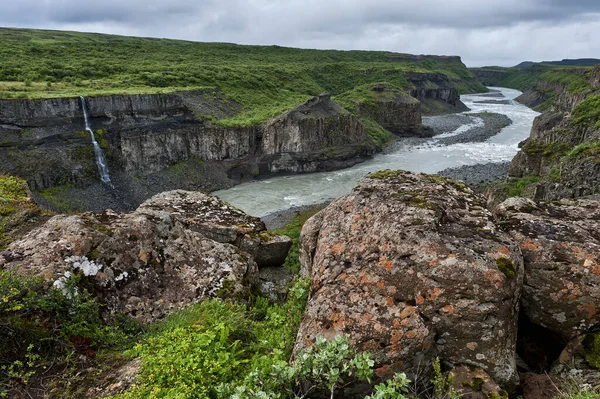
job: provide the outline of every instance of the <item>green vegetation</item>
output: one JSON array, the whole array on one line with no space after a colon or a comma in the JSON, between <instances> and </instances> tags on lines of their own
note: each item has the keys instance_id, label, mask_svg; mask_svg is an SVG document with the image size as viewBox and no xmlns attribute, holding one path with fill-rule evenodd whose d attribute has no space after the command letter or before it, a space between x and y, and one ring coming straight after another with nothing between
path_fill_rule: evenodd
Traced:
<instances>
[{"instance_id":1,"label":"green vegetation","mask_svg":"<svg viewBox=\"0 0 600 399\"><path fill-rule=\"evenodd\" d=\"M592 127L596 129L600 129L600 95L595 95L586 98L577 105L574 110L572 117L575 123L579 125L587 126Z\"/></svg>"},{"instance_id":2,"label":"green vegetation","mask_svg":"<svg viewBox=\"0 0 600 399\"><path fill-rule=\"evenodd\" d=\"M583 156L586 157L596 157L600 156L600 142L584 142L573 148L567 155L568 158L575 158Z\"/></svg>"},{"instance_id":3,"label":"green vegetation","mask_svg":"<svg viewBox=\"0 0 600 399\"><path fill-rule=\"evenodd\" d=\"M556 143L558 142L544 143L544 144L531 141L522 146L522 151L529 155L540 154L545 158L550 161L554 161L568 154L571 149L571 145L564 143Z\"/></svg>"},{"instance_id":4,"label":"green vegetation","mask_svg":"<svg viewBox=\"0 0 600 399\"><path fill-rule=\"evenodd\" d=\"M77 197L72 195L73 186L68 183L66 184L45 189L38 194L52 205L53 208L60 212L67 213L82 211L81 205L77 199Z\"/></svg>"},{"instance_id":5,"label":"green vegetation","mask_svg":"<svg viewBox=\"0 0 600 399\"><path fill-rule=\"evenodd\" d=\"M0 173L0 250L7 245L15 238L16 231L33 218L48 213L43 211L32 202L29 199L25 181L18 178Z\"/></svg>"},{"instance_id":6,"label":"green vegetation","mask_svg":"<svg viewBox=\"0 0 600 399\"><path fill-rule=\"evenodd\" d=\"M390 142L394 140L394 135L375 121L371 119L363 118L359 118L365 127L367 133L371 140L373 144L379 148L385 148Z\"/></svg>"},{"instance_id":7,"label":"green vegetation","mask_svg":"<svg viewBox=\"0 0 600 399\"><path fill-rule=\"evenodd\" d=\"M387 170L382 170L375 172L370 173L367 177L371 179L385 179L399 176L400 175L405 172L399 170L395 170L385 169Z\"/></svg>"},{"instance_id":8,"label":"green vegetation","mask_svg":"<svg viewBox=\"0 0 600 399\"><path fill-rule=\"evenodd\" d=\"M5 397L11 389L27 384L30 380L57 368L65 370L77 363L77 353L94 358L102 347L109 347L114 351L118 351L128 346L139 326L126 316L115 318L114 322L107 324L101 320L101 305L84 289L77 287L81 277L76 275L65 281L62 289L49 289L42 279L23 276L13 271L0 270L0 328L2 332L0 343L0 397Z\"/></svg>"},{"instance_id":9,"label":"green vegetation","mask_svg":"<svg viewBox=\"0 0 600 399\"><path fill-rule=\"evenodd\" d=\"M299 247L299 239L302 228L305 222L322 208L321 208L303 212L297 216L289 223L281 229L274 230L274 233L285 235L291 238L293 243L285 262L284 266L293 273L296 274L300 272Z\"/></svg>"},{"instance_id":10,"label":"green vegetation","mask_svg":"<svg viewBox=\"0 0 600 399\"><path fill-rule=\"evenodd\" d=\"M116 398L208 398L217 395L217 389L221 383L237 383L243 381L252 372L267 374L275 367L287 363L295 341L297 328L302 317L308 293L308 279L298 279L290 291L287 302L281 305L269 303L267 299L259 297L249 306L218 300L209 300L172 315L166 321L150 327L145 337L128 352L128 356L139 357L142 361L142 371L139 382L135 387Z\"/></svg>"},{"instance_id":11,"label":"green vegetation","mask_svg":"<svg viewBox=\"0 0 600 399\"><path fill-rule=\"evenodd\" d=\"M496 261L498 268L506 277L510 278L514 278L516 274L515 266L514 265L510 258L504 257L499 257Z\"/></svg>"},{"instance_id":12,"label":"green vegetation","mask_svg":"<svg viewBox=\"0 0 600 399\"><path fill-rule=\"evenodd\" d=\"M507 198L512 197L518 197L522 196L523 192L527 187L540 181L540 176L527 176L522 178L512 178L507 182L502 184L502 188L507 192Z\"/></svg>"},{"instance_id":13,"label":"green vegetation","mask_svg":"<svg viewBox=\"0 0 600 399\"><path fill-rule=\"evenodd\" d=\"M327 92L335 96L361 85L384 81L403 89L408 86L404 72L443 73L450 78L462 93L486 90L483 86L474 81L472 75L457 58L447 57L431 58L377 51L306 50L273 46L245 46L223 43L206 43L69 32L0 28L0 98L36 98L125 93L160 93L186 89L196 89L242 105L242 112L218 122L221 126L239 126L259 123L302 103L312 96Z\"/></svg>"},{"instance_id":14,"label":"green vegetation","mask_svg":"<svg viewBox=\"0 0 600 399\"><path fill-rule=\"evenodd\" d=\"M592 67L568 67L545 65L536 65L528 68L509 68L491 67L477 68L472 70L480 71L500 72L493 83L498 86L515 88L522 91L533 88L540 81L554 83L559 83L566 86L566 89L573 94L581 93L590 87L587 77L592 70Z\"/></svg>"}]
</instances>

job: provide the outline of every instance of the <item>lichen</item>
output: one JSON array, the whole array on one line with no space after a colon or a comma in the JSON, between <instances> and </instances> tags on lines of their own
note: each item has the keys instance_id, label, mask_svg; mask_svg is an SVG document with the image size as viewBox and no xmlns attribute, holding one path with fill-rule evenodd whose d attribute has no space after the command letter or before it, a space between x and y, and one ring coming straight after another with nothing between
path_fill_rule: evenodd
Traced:
<instances>
[{"instance_id":1,"label":"lichen","mask_svg":"<svg viewBox=\"0 0 600 399\"><path fill-rule=\"evenodd\" d=\"M498 268L506 277L510 278L514 278L516 275L516 270L514 265L511 259L504 257L500 257L496 259L496 263L498 267Z\"/></svg>"},{"instance_id":2,"label":"lichen","mask_svg":"<svg viewBox=\"0 0 600 399\"><path fill-rule=\"evenodd\" d=\"M367 177L371 179L384 179L392 177L396 177L400 176L403 172L399 170L395 170L385 169L387 170L383 170L375 172L370 173Z\"/></svg>"}]
</instances>

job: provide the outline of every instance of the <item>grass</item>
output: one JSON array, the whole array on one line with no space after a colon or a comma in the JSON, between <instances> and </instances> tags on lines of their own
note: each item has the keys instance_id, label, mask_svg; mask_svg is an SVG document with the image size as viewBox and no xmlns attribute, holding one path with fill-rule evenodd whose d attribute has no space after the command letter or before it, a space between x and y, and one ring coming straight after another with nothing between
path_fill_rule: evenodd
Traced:
<instances>
[{"instance_id":1,"label":"grass","mask_svg":"<svg viewBox=\"0 0 600 399\"><path fill-rule=\"evenodd\" d=\"M512 178L507 182L502 184L507 193L507 198L514 197L518 197L522 196L523 191L529 186L536 183L540 181L540 176L528 176L521 178Z\"/></svg>"},{"instance_id":2,"label":"grass","mask_svg":"<svg viewBox=\"0 0 600 399\"><path fill-rule=\"evenodd\" d=\"M50 213L42 210L29 199L25 181L16 177L11 176L0 173L0 249L2 249L15 239L18 234L18 230L24 226L28 222L40 215L47 215Z\"/></svg>"},{"instance_id":3,"label":"grass","mask_svg":"<svg viewBox=\"0 0 600 399\"><path fill-rule=\"evenodd\" d=\"M0 98L34 98L88 96L124 93L164 93L184 89L195 89L210 93L219 93L227 100L242 105L242 111L237 115L217 122L226 127L257 124L302 103L312 96L327 92L335 96L353 89L358 86L383 81L402 88L410 86L404 77L404 72L442 73L448 76L462 93L486 90L477 83L458 57L425 57L379 51L308 50L273 46L246 46L224 43L206 43L71 32L0 28Z\"/></svg>"},{"instance_id":4,"label":"grass","mask_svg":"<svg viewBox=\"0 0 600 399\"><path fill-rule=\"evenodd\" d=\"M567 155L568 158L576 158L582 156L589 157L591 156L596 157L600 156L600 142L585 142L580 144L571 150Z\"/></svg>"},{"instance_id":5,"label":"grass","mask_svg":"<svg viewBox=\"0 0 600 399\"><path fill-rule=\"evenodd\" d=\"M299 250L299 240L302 228L308 219L317 213L321 208L319 209L315 209L305 212L303 212L297 216L289 223L285 226L274 231L274 233L285 235L291 238L293 243L287 258L283 266L295 274L299 273L300 269Z\"/></svg>"},{"instance_id":6,"label":"grass","mask_svg":"<svg viewBox=\"0 0 600 399\"><path fill-rule=\"evenodd\" d=\"M250 372L258 370L268 374L275 364L287 363L295 342L296 332L302 317L308 294L308 279L299 279L291 289L285 304L271 304L264 298L259 297L249 306L216 300L209 300L172 315L166 321L151 327L143 338L127 355L142 359L142 371L139 384L132 389L113 398L166 398L193 397L202 398L215 397L217 387L222 383L242 382Z\"/></svg>"},{"instance_id":7,"label":"grass","mask_svg":"<svg viewBox=\"0 0 600 399\"><path fill-rule=\"evenodd\" d=\"M595 95L586 98L577 105L574 110L572 117L575 123L579 125L587 126L592 127L596 129L600 129L600 95Z\"/></svg>"}]
</instances>

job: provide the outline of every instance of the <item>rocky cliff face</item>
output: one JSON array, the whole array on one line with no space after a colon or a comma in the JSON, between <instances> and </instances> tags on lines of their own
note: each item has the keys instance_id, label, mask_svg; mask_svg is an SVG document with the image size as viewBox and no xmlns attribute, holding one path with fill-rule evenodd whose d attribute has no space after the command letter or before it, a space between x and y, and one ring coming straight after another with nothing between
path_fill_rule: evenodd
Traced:
<instances>
[{"instance_id":1,"label":"rocky cliff face","mask_svg":"<svg viewBox=\"0 0 600 399\"><path fill-rule=\"evenodd\" d=\"M429 136L431 132L424 128L422 124L421 102L408 94L387 84L377 84L372 86L369 90L375 99L370 101L355 102L354 106L356 114L362 117L373 120L383 127L396 135L403 136Z\"/></svg>"},{"instance_id":2,"label":"rocky cliff face","mask_svg":"<svg viewBox=\"0 0 600 399\"><path fill-rule=\"evenodd\" d=\"M465 111L469 109L460 101L459 92L445 74L428 73L408 72L403 75L414 87L410 91L410 95L422 102L422 111L424 115L435 115L439 114Z\"/></svg>"},{"instance_id":3,"label":"rocky cliff face","mask_svg":"<svg viewBox=\"0 0 600 399\"><path fill-rule=\"evenodd\" d=\"M527 196L539 200L552 200L567 197L579 197L597 193L600 180L600 170L596 148L600 140L600 130L596 124L593 102L599 91L598 77L600 73L600 66L585 75L589 85L583 90L574 93L567 85L554 82L538 82L533 90L523 95L530 105L535 105L547 98L533 95L532 93L553 93L553 105L535 120L530 137L522 144L522 148L511 163L508 175L515 177L535 176L541 180L527 189Z\"/></svg>"},{"instance_id":4,"label":"rocky cliff face","mask_svg":"<svg viewBox=\"0 0 600 399\"><path fill-rule=\"evenodd\" d=\"M107 154L111 171L131 177L144 177L165 170L171 165L193 160L203 163L211 163L211 170L220 170L227 174L230 182L216 183L210 188L215 189L259 175L263 176L275 173L308 172L346 167L371 157L376 149L370 144L361 122L331 101L328 95L319 96L263 125L234 128L222 128L208 122L209 117L227 117L239 112L238 105L198 92L180 92L171 94L93 97L86 99L91 125L101 146ZM4 171L26 178L31 188L36 191L67 184L76 187L86 187L97 181L97 172L90 137L84 130L83 115L79 98L0 101L0 168ZM195 173L195 179L202 180L203 173Z\"/></svg>"},{"instance_id":5,"label":"rocky cliff face","mask_svg":"<svg viewBox=\"0 0 600 399\"><path fill-rule=\"evenodd\" d=\"M475 79L481 83L486 86L497 86L499 81L500 81L506 76L506 72L502 70L498 70L481 68L470 68L469 71L474 74Z\"/></svg>"}]
</instances>

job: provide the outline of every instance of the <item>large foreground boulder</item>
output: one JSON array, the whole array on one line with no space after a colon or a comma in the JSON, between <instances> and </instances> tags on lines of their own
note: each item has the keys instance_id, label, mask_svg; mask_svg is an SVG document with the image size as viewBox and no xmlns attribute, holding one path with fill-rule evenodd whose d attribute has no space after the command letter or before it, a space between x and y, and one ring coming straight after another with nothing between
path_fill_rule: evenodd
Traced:
<instances>
[{"instance_id":1,"label":"large foreground boulder","mask_svg":"<svg viewBox=\"0 0 600 399\"><path fill-rule=\"evenodd\" d=\"M83 283L106 305L108 313L125 312L144 322L152 322L170 312L205 298L216 297L248 298L252 287L258 282L258 269L255 257L267 259L269 264L282 264L291 243L289 239L269 234L260 219L249 216L214 197L195 192L173 191L151 198L132 213L118 214L110 211L67 216L63 215L53 217L43 226L32 231L0 254L0 268L16 270L22 274L42 276L48 284L66 291L68 277L77 274L84 279ZM270 246L274 248L272 256L267 256Z\"/></svg>"},{"instance_id":2,"label":"large foreground boulder","mask_svg":"<svg viewBox=\"0 0 600 399\"><path fill-rule=\"evenodd\" d=\"M547 328L558 334L566 341L597 328L600 322L600 202L589 200L565 201L549 203L537 203L524 198L510 198L496 207L495 214L501 225L521 247L525 262L525 278L522 302L524 312L532 322Z\"/></svg>"},{"instance_id":3,"label":"large foreground boulder","mask_svg":"<svg viewBox=\"0 0 600 399\"><path fill-rule=\"evenodd\" d=\"M345 333L359 350L371 352L375 357L377 377L384 378L399 370L413 374L428 372L437 355L445 365L467 365L474 369L482 369L496 382L504 387L512 387L517 381L515 354L519 301L523 276L523 264L520 251L508 235L498 230L485 206L484 200L460 183L441 177L398 171L383 171L372 174L349 194L335 201L304 224L301 240L301 270L312 278L311 294L297 338L296 351L310 346L317 336L331 337Z\"/></svg>"}]
</instances>

